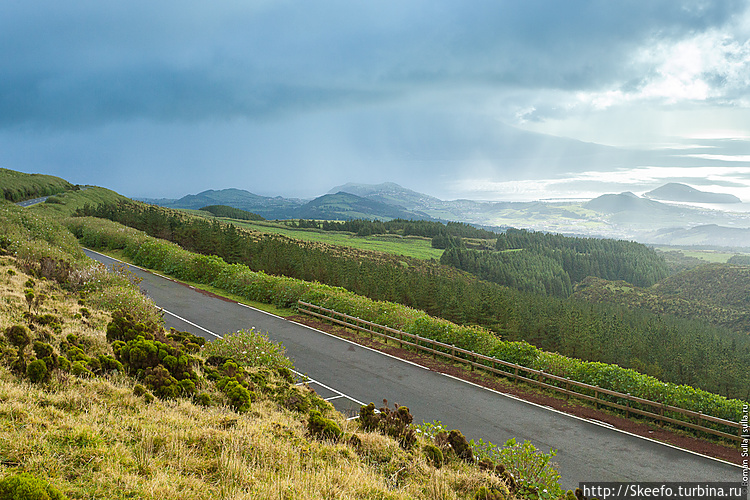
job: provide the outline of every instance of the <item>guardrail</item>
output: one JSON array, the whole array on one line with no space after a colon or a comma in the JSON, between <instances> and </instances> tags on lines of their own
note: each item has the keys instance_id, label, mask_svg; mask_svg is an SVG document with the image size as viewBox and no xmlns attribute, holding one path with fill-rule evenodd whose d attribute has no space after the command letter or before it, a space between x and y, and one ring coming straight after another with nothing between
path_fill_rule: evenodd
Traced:
<instances>
[{"instance_id":1,"label":"guardrail","mask_svg":"<svg viewBox=\"0 0 750 500\"><path fill-rule=\"evenodd\" d=\"M545 388L559 393L593 402L597 408L601 405L624 411L627 416L634 414L711 434L735 441L742 441L742 426L738 423L673 406L606 389L555 375L470 351L454 346L371 322L306 302L298 301L298 312L322 319L359 331L398 342L401 347L406 346L460 363L468 364L472 370L476 368L498 375ZM736 435L700 425L702 421L721 425L738 430ZM601 399L601 395L613 397L615 401ZM678 415L685 418L672 418Z\"/></svg>"}]
</instances>

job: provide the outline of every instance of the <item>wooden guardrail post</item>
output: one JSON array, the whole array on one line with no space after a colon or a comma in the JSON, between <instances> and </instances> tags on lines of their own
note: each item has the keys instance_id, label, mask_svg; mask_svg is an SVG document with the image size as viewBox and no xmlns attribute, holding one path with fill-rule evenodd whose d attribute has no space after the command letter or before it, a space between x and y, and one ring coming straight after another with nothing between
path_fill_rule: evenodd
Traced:
<instances>
[{"instance_id":1,"label":"wooden guardrail post","mask_svg":"<svg viewBox=\"0 0 750 500\"><path fill-rule=\"evenodd\" d=\"M627 393L626 404L626 418L629 418L630 413L629 408L630 410L630 393Z\"/></svg>"}]
</instances>

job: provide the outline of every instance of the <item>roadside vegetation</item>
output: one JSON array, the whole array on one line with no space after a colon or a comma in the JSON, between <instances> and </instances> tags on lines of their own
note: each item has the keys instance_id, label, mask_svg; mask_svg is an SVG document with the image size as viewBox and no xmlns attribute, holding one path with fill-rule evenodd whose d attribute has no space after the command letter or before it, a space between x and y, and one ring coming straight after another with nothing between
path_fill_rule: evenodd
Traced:
<instances>
[{"instance_id":1,"label":"roadside vegetation","mask_svg":"<svg viewBox=\"0 0 750 500\"><path fill-rule=\"evenodd\" d=\"M78 215L91 215L114 220L179 244L182 248L204 254L203 261L182 265L194 257L172 255L178 247L154 247L142 236L84 217L70 218L69 227L86 246L121 250L138 264L162 270L183 279L213 285L254 300L292 307L313 281L344 288L356 296L416 309L450 322L486 332L494 341L527 341L534 349L557 353L578 360L620 365L671 384L691 386L732 398L750 398L750 375L745 368L750 360L750 337L739 338L726 330L694 319L655 314L642 308L631 309L619 304L552 297L480 280L470 274L437 263L380 253L356 251L350 248L308 243L288 238L239 230L234 225L189 216L180 212L140 204L126 203L88 208L78 211ZM516 249L513 242L494 254L526 254L556 265L562 276L582 276L581 267L606 276L621 274L648 283L667 272L655 254L641 245L606 240L582 241L557 236L551 249L544 250L548 237L520 231L516 239L528 248ZM539 275L527 270L528 266L504 269L520 280ZM245 285L229 282L228 275L249 273ZM588 245L586 252L574 252L574 245ZM258 277L269 285L250 285ZM621 383L622 392L632 392L626 382ZM340 310L364 318L367 313ZM618 258L606 254L609 246ZM520 257L531 266L536 261ZM238 266L225 271L226 263Z\"/></svg>"},{"instance_id":2,"label":"roadside vegetation","mask_svg":"<svg viewBox=\"0 0 750 500\"><path fill-rule=\"evenodd\" d=\"M164 330L157 308L137 291L138 280L124 269L107 270L85 258L72 235L53 218L0 201L0 228L8 237L0 251L0 411L6 423L0 430L0 491L12 498L35 491L33 498L266 498L423 498L427 499L564 498L552 457L525 443L498 447L506 455L482 455L485 448L438 424L417 424L405 405L375 413L363 406L367 424L347 420L306 386L298 385L283 347L256 330L237 332L211 344L188 333ZM128 237L137 233L123 228Z\"/></svg>"}]
</instances>

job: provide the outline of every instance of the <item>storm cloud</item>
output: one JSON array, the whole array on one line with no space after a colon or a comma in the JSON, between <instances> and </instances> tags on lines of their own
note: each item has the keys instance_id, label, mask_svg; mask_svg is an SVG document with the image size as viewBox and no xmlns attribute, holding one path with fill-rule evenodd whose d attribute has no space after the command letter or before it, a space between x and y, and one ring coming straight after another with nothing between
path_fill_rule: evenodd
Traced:
<instances>
[{"instance_id":1,"label":"storm cloud","mask_svg":"<svg viewBox=\"0 0 750 500\"><path fill-rule=\"evenodd\" d=\"M0 3L0 164L8 168L51 173L84 183L96 181L135 196L173 195L210 188L243 187L258 192L312 196L335 184L390 180L437 191L465 178L500 180L521 174L538 177L597 168L606 170L649 161L640 153L580 142L602 142L585 134L599 129L586 120L622 109L670 112L698 108L745 109L750 83L750 21L747 1L668 1L617 2L603 1L446 2L275 1L227 2L167 1L160 2L10 1ZM153 187L172 177L167 194ZM637 124L622 122L623 137ZM663 135L680 135L681 131L662 131ZM141 183L127 182L134 173Z\"/></svg>"}]
</instances>

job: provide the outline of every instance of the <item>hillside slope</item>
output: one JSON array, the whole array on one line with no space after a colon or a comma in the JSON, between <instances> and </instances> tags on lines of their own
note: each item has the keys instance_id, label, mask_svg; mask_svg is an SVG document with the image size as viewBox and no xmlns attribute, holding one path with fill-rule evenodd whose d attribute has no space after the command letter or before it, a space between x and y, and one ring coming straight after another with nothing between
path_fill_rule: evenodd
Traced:
<instances>
[{"instance_id":1,"label":"hillside slope","mask_svg":"<svg viewBox=\"0 0 750 500\"><path fill-rule=\"evenodd\" d=\"M52 195L73 189L76 187L62 178L41 174L28 174L3 168L0 168L0 186L3 192L3 198L8 201L17 202L29 199Z\"/></svg>"},{"instance_id":2,"label":"hillside slope","mask_svg":"<svg viewBox=\"0 0 750 500\"><path fill-rule=\"evenodd\" d=\"M624 282L612 281L589 277L577 286L573 297L595 303L601 303L625 305L629 308L639 308L659 314L665 313L685 318L701 320L725 327L736 332L750 334L750 267L725 264L707 264L666 278L648 288L639 288Z\"/></svg>"},{"instance_id":3,"label":"hillside slope","mask_svg":"<svg viewBox=\"0 0 750 500\"><path fill-rule=\"evenodd\" d=\"M21 477L28 482L38 481L71 498L155 499L284 498L474 498L479 491L514 498L507 487L514 484L507 474L485 460L485 470L451 452L454 437L442 444L402 426L395 439L376 423L370 430L345 419L314 393L294 383L282 349L257 332L240 332L201 348L197 338L185 333L163 331L155 306L138 292L137 281L125 271L108 272L84 258L74 239L52 218L4 202L0 202L0 229L18 239L4 240L0 250L0 286L4 299L0 307L0 410L13 424L0 427L0 478ZM507 460L509 470L518 470L518 464ZM62 267L45 265L49 262L67 263ZM263 350L266 356L246 355ZM21 469L27 476L14 476Z\"/></svg>"}]
</instances>

